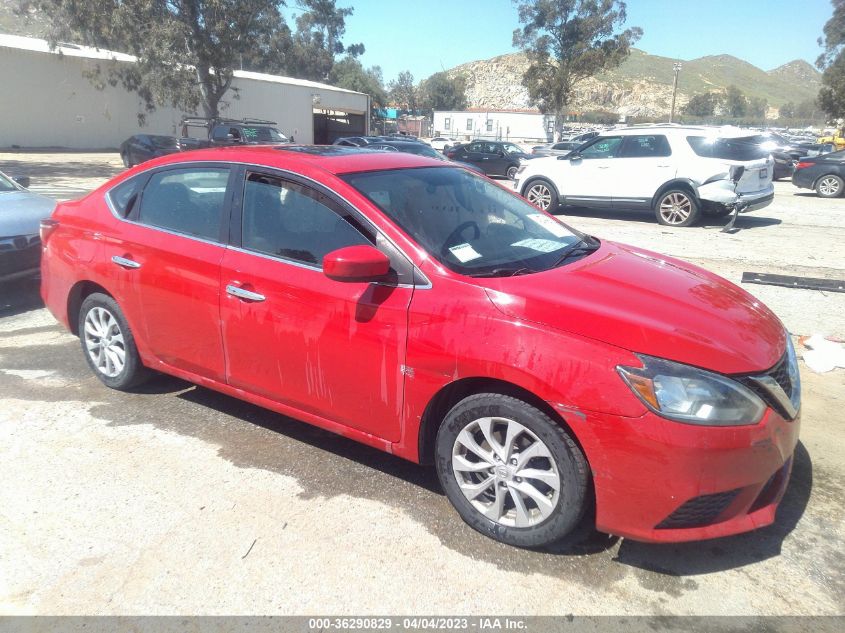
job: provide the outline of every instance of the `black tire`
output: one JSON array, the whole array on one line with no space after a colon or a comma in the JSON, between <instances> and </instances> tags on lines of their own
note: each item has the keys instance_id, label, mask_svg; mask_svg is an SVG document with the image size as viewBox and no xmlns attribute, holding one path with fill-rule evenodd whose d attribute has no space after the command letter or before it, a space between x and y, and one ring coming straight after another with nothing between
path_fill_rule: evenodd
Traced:
<instances>
[{"instance_id":1,"label":"black tire","mask_svg":"<svg viewBox=\"0 0 845 633\"><path fill-rule=\"evenodd\" d=\"M435 460L439 480L450 501L467 524L488 537L510 545L526 548L544 547L561 541L576 529L589 505L589 469L586 459L572 437L558 424L540 410L516 398L499 394L483 393L465 398L448 412L437 434ZM478 421L493 417L494 440L500 442L506 432L500 425L514 422L525 429L514 436L515 442L526 442L519 450L526 451L538 440L549 456L531 458L520 466L515 465L521 451L515 451L510 455L515 459L504 462L500 459L489 469L485 466L478 472L455 472L453 465L453 451L457 451L464 464L468 462L459 454L464 445L455 443L463 431L477 429ZM499 513L493 505L502 494L502 508L507 508L497 521L488 517L467 498L461 487L475 484L466 477L481 478L480 485L489 480L494 481L474 499L480 503L489 502L490 512ZM558 489L557 494L539 479L516 477L529 464L532 471L556 469ZM513 491L518 486L522 486L529 479L534 492L543 491L550 496L545 517L532 497ZM527 527L517 527L517 496L532 515ZM496 454L488 442L487 449L490 455ZM478 464L494 464L491 460L483 463L479 458Z\"/></svg>"},{"instance_id":2,"label":"black tire","mask_svg":"<svg viewBox=\"0 0 845 633\"><path fill-rule=\"evenodd\" d=\"M123 391L129 390L139 385L149 378L152 372L143 366L129 326L116 301L110 296L100 293L92 293L82 303L79 313L79 333L83 354L89 366L96 376L108 387ZM122 335L122 341L108 345L110 353L100 349L106 342L105 336L96 336L87 329L89 313L96 324L103 321L96 319L104 313L111 317L114 323L108 329L110 338L117 334ZM119 371L112 375L112 371L118 369L114 362L115 354L114 347L123 348L123 364ZM102 368L91 355L96 354L107 364ZM89 344L100 345L89 351Z\"/></svg>"},{"instance_id":3,"label":"black tire","mask_svg":"<svg viewBox=\"0 0 845 633\"><path fill-rule=\"evenodd\" d=\"M841 177L835 174L828 174L819 178L816 183L815 188L816 191L819 196L825 198L836 198L840 197L845 189L845 183Z\"/></svg>"},{"instance_id":4,"label":"black tire","mask_svg":"<svg viewBox=\"0 0 845 633\"><path fill-rule=\"evenodd\" d=\"M125 168L130 168L133 166L132 165L127 153L121 153L121 157L123 164Z\"/></svg>"},{"instance_id":5,"label":"black tire","mask_svg":"<svg viewBox=\"0 0 845 633\"><path fill-rule=\"evenodd\" d=\"M686 227L694 225L700 217L700 206L695 196L688 190L680 188L675 188L662 192L657 198L654 209L658 223L665 226Z\"/></svg>"},{"instance_id":6,"label":"black tire","mask_svg":"<svg viewBox=\"0 0 845 633\"><path fill-rule=\"evenodd\" d=\"M537 178L528 182L523 189L523 195L528 202L549 213L556 213L559 207L559 195L555 186L548 180L541 178Z\"/></svg>"},{"instance_id":7,"label":"black tire","mask_svg":"<svg viewBox=\"0 0 845 633\"><path fill-rule=\"evenodd\" d=\"M507 178L511 179L511 180L515 179L516 173L517 175L518 167L516 166L511 166L507 168L506 173Z\"/></svg>"}]
</instances>

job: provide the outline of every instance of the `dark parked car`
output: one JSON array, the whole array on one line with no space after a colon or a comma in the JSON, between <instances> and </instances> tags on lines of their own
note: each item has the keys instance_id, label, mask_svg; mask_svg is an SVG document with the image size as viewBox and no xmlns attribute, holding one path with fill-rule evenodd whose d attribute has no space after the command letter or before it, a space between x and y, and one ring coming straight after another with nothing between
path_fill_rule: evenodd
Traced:
<instances>
[{"instance_id":1,"label":"dark parked car","mask_svg":"<svg viewBox=\"0 0 845 633\"><path fill-rule=\"evenodd\" d=\"M389 140L385 141L372 142L364 147L367 149L404 152L436 159L443 161L450 161L445 156L427 144L419 142L399 140L401 141ZM484 174L483 170L474 164L457 160L456 161L466 168L480 174Z\"/></svg>"},{"instance_id":2,"label":"dark parked car","mask_svg":"<svg viewBox=\"0 0 845 633\"><path fill-rule=\"evenodd\" d=\"M29 178L13 179L0 172L0 280L4 281L37 274L40 266L41 244L39 233L39 225L41 220L49 217L56 204L56 200L28 191L25 187L29 185Z\"/></svg>"},{"instance_id":3,"label":"dark parked car","mask_svg":"<svg viewBox=\"0 0 845 633\"><path fill-rule=\"evenodd\" d=\"M178 139L171 136L139 134L132 136L122 143L120 147L120 155L125 167L131 167L152 159L181 151Z\"/></svg>"},{"instance_id":4,"label":"dark parked car","mask_svg":"<svg viewBox=\"0 0 845 633\"><path fill-rule=\"evenodd\" d=\"M375 143L392 142L409 142L426 145L417 138L409 135L373 135L371 136L354 136L337 138L332 144L336 145L354 147L367 147Z\"/></svg>"},{"instance_id":5,"label":"dark parked car","mask_svg":"<svg viewBox=\"0 0 845 633\"><path fill-rule=\"evenodd\" d=\"M503 176L513 179L519 168L522 160L531 158L531 155L527 154L518 146L509 142L476 140L468 144L452 148L446 152L446 156L453 160L473 164L479 167L487 176Z\"/></svg>"},{"instance_id":6,"label":"dark parked car","mask_svg":"<svg viewBox=\"0 0 845 633\"><path fill-rule=\"evenodd\" d=\"M820 197L829 198L840 197L845 189L845 150L802 159L796 166L792 179L793 184L800 188L814 189Z\"/></svg>"}]
</instances>

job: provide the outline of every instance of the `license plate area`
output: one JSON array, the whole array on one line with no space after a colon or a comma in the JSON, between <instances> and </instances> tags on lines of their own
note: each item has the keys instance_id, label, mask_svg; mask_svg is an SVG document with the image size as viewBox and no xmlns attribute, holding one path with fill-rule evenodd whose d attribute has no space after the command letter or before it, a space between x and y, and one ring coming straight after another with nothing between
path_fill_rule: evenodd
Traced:
<instances>
[{"instance_id":1,"label":"license plate area","mask_svg":"<svg viewBox=\"0 0 845 633\"><path fill-rule=\"evenodd\" d=\"M768 177L768 168L763 168L759 170L759 180L762 181L766 180Z\"/></svg>"}]
</instances>

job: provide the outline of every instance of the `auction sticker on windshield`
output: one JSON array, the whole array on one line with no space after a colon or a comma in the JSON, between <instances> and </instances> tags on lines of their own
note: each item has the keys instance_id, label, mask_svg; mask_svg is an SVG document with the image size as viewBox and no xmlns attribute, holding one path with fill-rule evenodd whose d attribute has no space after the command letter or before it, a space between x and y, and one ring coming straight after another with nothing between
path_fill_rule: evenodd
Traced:
<instances>
[{"instance_id":1,"label":"auction sticker on windshield","mask_svg":"<svg viewBox=\"0 0 845 633\"><path fill-rule=\"evenodd\" d=\"M476 259L482 256L468 243L464 243L449 248L450 251L462 264Z\"/></svg>"},{"instance_id":2,"label":"auction sticker on windshield","mask_svg":"<svg viewBox=\"0 0 845 633\"><path fill-rule=\"evenodd\" d=\"M553 252L561 248L564 245L559 242L551 240L536 238L523 239L510 245L529 248L538 252L545 253Z\"/></svg>"}]
</instances>

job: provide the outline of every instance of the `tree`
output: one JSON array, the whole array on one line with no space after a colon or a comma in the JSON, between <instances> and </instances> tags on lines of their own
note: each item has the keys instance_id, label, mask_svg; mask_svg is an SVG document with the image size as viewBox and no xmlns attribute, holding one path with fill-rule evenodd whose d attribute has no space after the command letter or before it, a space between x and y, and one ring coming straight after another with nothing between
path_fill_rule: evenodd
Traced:
<instances>
[{"instance_id":1,"label":"tree","mask_svg":"<svg viewBox=\"0 0 845 633\"><path fill-rule=\"evenodd\" d=\"M299 5L304 11L295 19L297 31L293 34L288 30L286 35L281 38L275 54L268 59L270 72L280 72L301 78L319 81L327 81L338 56L345 54L354 58L364 53L365 47L360 43L347 46L342 43L342 38L345 33L345 19L354 13L352 8L337 8L335 0L299 0Z\"/></svg>"},{"instance_id":2,"label":"tree","mask_svg":"<svg viewBox=\"0 0 845 633\"><path fill-rule=\"evenodd\" d=\"M762 97L752 97L748 99L748 105L747 109L748 115L760 120L765 120L768 108L768 103L766 99Z\"/></svg>"},{"instance_id":3,"label":"tree","mask_svg":"<svg viewBox=\"0 0 845 633\"><path fill-rule=\"evenodd\" d=\"M684 108L684 113L694 117L710 117L714 115L717 98L713 93L708 92L694 95L689 100Z\"/></svg>"},{"instance_id":4,"label":"tree","mask_svg":"<svg viewBox=\"0 0 845 633\"><path fill-rule=\"evenodd\" d=\"M521 28L514 30L513 44L523 49L528 59L529 65L522 82L528 89L530 99L544 113L555 114L558 131L562 128L567 107L572 99L574 86L578 81L617 66L629 55L631 45L641 37L643 31L636 26L619 32L626 19L626 3L621 0L516 0Z\"/></svg>"},{"instance_id":5,"label":"tree","mask_svg":"<svg viewBox=\"0 0 845 633\"><path fill-rule=\"evenodd\" d=\"M795 113L796 107L794 102L789 101L780 106L778 113L779 113L779 118L786 119L790 119L795 117Z\"/></svg>"},{"instance_id":6,"label":"tree","mask_svg":"<svg viewBox=\"0 0 845 633\"><path fill-rule=\"evenodd\" d=\"M329 76L329 82L339 87L371 95L373 105L384 107L388 100L386 91L383 85L381 68L376 66L365 70L359 60L351 56L347 56L334 65Z\"/></svg>"},{"instance_id":7,"label":"tree","mask_svg":"<svg viewBox=\"0 0 845 633\"><path fill-rule=\"evenodd\" d=\"M818 40L819 45L824 46L824 51L817 60L816 65L823 72L821 80L822 84L818 98L818 103L822 110L834 119L845 118L845 54L845 0L832 0L833 14L823 28L823 37Z\"/></svg>"},{"instance_id":8,"label":"tree","mask_svg":"<svg viewBox=\"0 0 845 633\"><path fill-rule=\"evenodd\" d=\"M728 114L732 117L738 118L746 115L748 108L748 103L744 94L736 85L732 84L728 86L725 98L725 107Z\"/></svg>"},{"instance_id":9,"label":"tree","mask_svg":"<svg viewBox=\"0 0 845 633\"><path fill-rule=\"evenodd\" d=\"M138 58L135 64L113 63L97 67L90 77L98 85L122 83L126 89L138 93L147 112L167 104L191 113L201 108L206 117L218 116L223 98L230 90L235 66L243 56L257 50L269 50L273 36L285 24L279 10L283 3L277 0L139 0L118 2L113 0L22 0L21 10L35 9L51 17L52 26L49 38L53 46L60 41L81 41L91 46L130 53ZM143 122L143 114L139 112L139 122Z\"/></svg>"},{"instance_id":10,"label":"tree","mask_svg":"<svg viewBox=\"0 0 845 633\"><path fill-rule=\"evenodd\" d=\"M390 99L397 105L405 109L412 111L417 110L417 91L414 85L414 79L411 71L401 71L396 80L390 81L388 85L389 95Z\"/></svg>"},{"instance_id":11,"label":"tree","mask_svg":"<svg viewBox=\"0 0 845 633\"><path fill-rule=\"evenodd\" d=\"M419 90L419 101L423 108L430 110L445 110L449 111L465 109L467 105L466 92L466 79L462 76L451 77L445 72L439 72L432 75L421 83Z\"/></svg>"}]
</instances>

